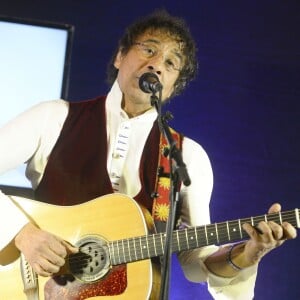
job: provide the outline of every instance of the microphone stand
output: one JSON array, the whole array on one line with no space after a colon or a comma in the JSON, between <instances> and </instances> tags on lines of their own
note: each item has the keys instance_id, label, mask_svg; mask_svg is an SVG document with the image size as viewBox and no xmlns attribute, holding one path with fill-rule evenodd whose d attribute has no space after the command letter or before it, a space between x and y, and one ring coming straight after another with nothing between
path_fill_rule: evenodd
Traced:
<instances>
[{"instance_id":1,"label":"microphone stand","mask_svg":"<svg viewBox=\"0 0 300 300\"><path fill-rule=\"evenodd\" d=\"M169 152L165 155L169 155L170 165L170 192L169 201L170 205L169 216L167 222L165 237L164 252L162 260L162 279L160 291L160 300L169 300L169 287L172 252L173 231L175 224L175 220L177 205L179 201L179 189L181 181L186 186L190 185L191 182L185 165L182 158L182 153L177 147L166 121L170 120L171 114L167 112L165 116L162 115L161 104L162 93L160 89L158 98L153 91L151 98L151 105L156 107L158 115L157 119L160 131L165 137L169 146Z\"/></svg>"}]
</instances>

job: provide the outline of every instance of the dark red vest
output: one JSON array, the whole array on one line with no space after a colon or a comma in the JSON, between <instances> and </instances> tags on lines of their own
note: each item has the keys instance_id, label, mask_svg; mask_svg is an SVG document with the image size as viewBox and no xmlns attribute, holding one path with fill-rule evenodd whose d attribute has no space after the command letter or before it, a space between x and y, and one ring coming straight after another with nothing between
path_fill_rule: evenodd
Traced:
<instances>
[{"instance_id":1,"label":"dark red vest","mask_svg":"<svg viewBox=\"0 0 300 300\"><path fill-rule=\"evenodd\" d=\"M35 198L40 201L60 205L70 205L82 203L100 196L114 192L113 191L107 171L107 139L106 124L105 101L106 97L99 97L92 100L77 102L71 102L69 112L59 137L51 153L42 179L38 187L35 192ZM136 201L144 206L151 212L153 200L151 196L155 188L158 164L160 133L156 121L147 139L142 155L140 163L140 173L141 189L138 195L134 197Z\"/></svg>"}]
</instances>

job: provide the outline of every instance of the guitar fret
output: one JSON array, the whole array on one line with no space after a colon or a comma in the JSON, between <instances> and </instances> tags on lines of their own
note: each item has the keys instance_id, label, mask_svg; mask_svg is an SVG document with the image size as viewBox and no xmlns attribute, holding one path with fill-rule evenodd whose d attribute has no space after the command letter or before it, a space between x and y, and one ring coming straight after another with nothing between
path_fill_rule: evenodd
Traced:
<instances>
[{"instance_id":1,"label":"guitar fret","mask_svg":"<svg viewBox=\"0 0 300 300\"><path fill-rule=\"evenodd\" d=\"M178 230L177 232L179 239L179 245L181 251L187 249L187 242L186 235L184 230ZM173 248L174 250L178 249L176 250L180 249L178 247L177 249L174 245Z\"/></svg>"},{"instance_id":2,"label":"guitar fret","mask_svg":"<svg viewBox=\"0 0 300 300\"><path fill-rule=\"evenodd\" d=\"M186 246L186 240L184 230L178 230L177 232L178 238L177 247L174 246L174 249L176 249L180 251L185 250L183 249L187 249Z\"/></svg>"},{"instance_id":3,"label":"guitar fret","mask_svg":"<svg viewBox=\"0 0 300 300\"><path fill-rule=\"evenodd\" d=\"M116 247L117 241L115 241L114 244L113 249L114 247L113 253L114 251L115 265L117 264L117 256L118 258L117 249L117 245Z\"/></svg>"},{"instance_id":4,"label":"guitar fret","mask_svg":"<svg viewBox=\"0 0 300 300\"><path fill-rule=\"evenodd\" d=\"M137 255L138 259L142 259L143 257L142 253L141 240L139 237L137 240L136 238L137 243L136 252L137 250Z\"/></svg>"},{"instance_id":5,"label":"guitar fret","mask_svg":"<svg viewBox=\"0 0 300 300\"><path fill-rule=\"evenodd\" d=\"M176 231L176 236L177 240L178 250L181 251L181 249L179 239L179 233L180 232Z\"/></svg>"},{"instance_id":6,"label":"guitar fret","mask_svg":"<svg viewBox=\"0 0 300 300\"><path fill-rule=\"evenodd\" d=\"M136 239L134 237L133 242L133 244L135 256L135 260L138 260L137 251L135 241L136 243Z\"/></svg>"},{"instance_id":7,"label":"guitar fret","mask_svg":"<svg viewBox=\"0 0 300 300\"><path fill-rule=\"evenodd\" d=\"M243 238L242 229L241 221L239 218L238 222L239 228L240 238L242 239Z\"/></svg>"},{"instance_id":8,"label":"guitar fret","mask_svg":"<svg viewBox=\"0 0 300 300\"><path fill-rule=\"evenodd\" d=\"M162 251L161 252L163 256L164 253L164 241L163 236L165 235L161 234L160 235L161 245Z\"/></svg>"},{"instance_id":9,"label":"guitar fret","mask_svg":"<svg viewBox=\"0 0 300 300\"><path fill-rule=\"evenodd\" d=\"M130 261L132 261L131 253L130 248L129 239L127 239L127 241L128 253Z\"/></svg>"},{"instance_id":10,"label":"guitar fret","mask_svg":"<svg viewBox=\"0 0 300 300\"><path fill-rule=\"evenodd\" d=\"M215 230L218 244L220 242L219 239L219 235L217 225L215 222Z\"/></svg>"},{"instance_id":11,"label":"guitar fret","mask_svg":"<svg viewBox=\"0 0 300 300\"><path fill-rule=\"evenodd\" d=\"M300 215L299 217L300 214L298 209L295 209L296 218L296 222L295 226L298 228L300 228Z\"/></svg>"},{"instance_id":12,"label":"guitar fret","mask_svg":"<svg viewBox=\"0 0 300 300\"><path fill-rule=\"evenodd\" d=\"M117 241L114 246L114 252L115 260L115 264L119 263L118 262L117 260L119 256L118 254L118 250Z\"/></svg>"},{"instance_id":13,"label":"guitar fret","mask_svg":"<svg viewBox=\"0 0 300 300\"><path fill-rule=\"evenodd\" d=\"M119 264L121 263L120 252L119 241L117 241L117 248L118 252Z\"/></svg>"},{"instance_id":14,"label":"guitar fret","mask_svg":"<svg viewBox=\"0 0 300 300\"><path fill-rule=\"evenodd\" d=\"M208 227L204 226L205 230L205 232L206 244L209 245L208 239L207 228Z\"/></svg>"},{"instance_id":15,"label":"guitar fret","mask_svg":"<svg viewBox=\"0 0 300 300\"><path fill-rule=\"evenodd\" d=\"M194 231L196 239L196 243L197 247L199 247L199 243L197 233L196 227L195 226Z\"/></svg>"},{"instance_id":16,"label":"guitar fret","mask_svg":"<svg viewBox=\"0 0 300 300\"><path fill-rule=\"evenodd\" d=\"M147 251L148 252L148 256L146 257L150 257L149 248L148 239L146 235L145 239L147 246L145 247L144 245L144 247Z\"/></svg>"},{"instance_id":17,"label":"guitar fret","mask_svg":"<svg viewBox=\"0 0 300 300\"><path fill-rule=\"evenodd\" d=\"M158 234L157 239L157 243L158 255L162 255L164 251L163 247L162 238L161 234Z\"/></svg>"},{"instance_id":18,"label":"guitar fret","mask_svg":"<svg viewBox=\"0 0 300 300\"><path fill-rule=\"evenodd\" d=\"M151 235L151 240L148 241L151 242L150 253L150 257L155 256L157 256L156 248L155 245L154 234Z\"/></svg>"},{"instance_id":19,"label":"guitar fret","mask_svg":"<svg viewBox=\"0 0 300 300\"><path fill-rule=\"evenodd\" d=\"M156 248L157 256L160 256L161 254L161 249L160 236L157 234L155 234L155 244Z\"/></svg>"},{"instance_id":20,"label":"guitar fret","mask_svg":"<svg viewBox=\"0 0 300 300\"><path fill-rule=\"evenodd\" d=\"M190 248L189 244L189 240L187 232L187 229L184 229L187 246L187 250L188 249Z\"/></svg>"},{"instance_id":21,"label":"guitar fret","mask_svg":"<svg viewBox=\"0 0 300 300\"><path fill-rule=\"evenodd\" d=\"M277 213L279 214L279 220L281 221L279 221L282 226L283 221L282 220L282 216L281 212Z\"/></svg>"},{"instance_id":22,"label":"guitar fret","mask_svg":"<svg viewBox=\"0 0 300 300\"><path fill-rule=\"evenodd\" d=\"M126 261L125 249L124 244L124 240L122 240L122 248L123 252L122 257L123 259L120 261L124 262L123 261L124 257Z\"/></svg>"},{"instance_id":23,"label":"guitar fret","mask_svg":"<svg viewBox=\"0 0 300 300\"><path fill-rule=\"evenodd\" d=\"M115 259L114 246L114 242L112 242L108 244L109 251L112 262L112 265L115 265L116 263Z\"/></svg>"},{"instance_id":24,"label":"guitar fret","mask_svg":"<svg viewBox=\"0 0 300 300\"><path fill-rule=\"evenodd\" d=\"M157 252L155 239L155 235L153 234L152 236L153 240L154 250L155 256L158 256Z\"/></svg>"},{"instance_id":25,"label":"guitar fret","mask_svg":"<svg viewBox=\"0 0 300 300\"><path fill-rule=\"evenodd\" d=\"M151 257L152 249L153 248L151 244L151 235L149 235L146 237L147 251L147 258L150 257Z\"/></svg>"},{"instance_id":26,"label":"guitar fret","mask_svg":"<svg viewBox=\"0 0 300 300\"><path fill-rule=\"evenodd\" d=\"M141 255L141 259L145 258L143 256L142 246L142 242L141 241L142 237L139 238L140 245Z\"/></svg>"},{"instance_id":27,"label":"guitar fret","mask_svg":"<svg viewBox=\"0 0 300 300\"><path fill-rule=\"evenodd\" d=\"M226 222L227 230L228 239L230 242L231 239L229 227L229 222L228 221Z\"/></svg>"}]
</instances>

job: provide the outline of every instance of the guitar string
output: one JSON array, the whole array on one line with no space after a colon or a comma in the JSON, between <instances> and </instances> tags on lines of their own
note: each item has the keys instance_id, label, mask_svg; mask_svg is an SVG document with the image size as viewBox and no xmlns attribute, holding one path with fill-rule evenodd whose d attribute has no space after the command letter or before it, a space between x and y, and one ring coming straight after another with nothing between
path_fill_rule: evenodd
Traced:
<instances>
[{"instance_id":1,"label":"guitar string","mask_svg":"<svg viewBox=\"0 0 300 300\"><path fill-rule=\"evenodd\" d=\"M135 243L131 243L135 241L142 238L149 241L150 243L150 236L155 242L155 238L157 239L156 240L160 241L162 237L161 235L150 235L146 236L133 238L127 239L126 238L127 244L131 245L130 247L121 245L121 253L122 254L123 251L123 255L118 255L121 257L121 256L125 258L125 260L128 255L129 252L129 261L135 260L130 258L130 252L132 252L136 253L136 248ZM186 237L187 232L190 231L195 231L191 228L187 228L187 229L173 232L173 236L177 233ZM87 255L83 253L82 257L78 256L73 260L81 260L84 256L83 260L87 261L86 256ZM157 248L155 246L150 244L150 248L148 244L147 250L152 253L153 249ZM119 242L125 240L121 240L117 241L111 242L107 245L112 245L113 247L113 243L117 244L117 248L120 248L119 245L118 241ZM98 245L95 247L90 246L90 249L94 248L95 249L99 249ZM255 217L252 219L259 219L258 221L262 218L260 217ZM210 224L205 227L211 227L215 224ZM224 236L228 238L228 233L225 233ZM233 222L238 222L236 221L228 221L228 223ZM172 241L174 242L172 243L176 245L176 242ZM199 227L203 229L205 226L201 227ZM225 225L226 222L225 221L223 225ZM146 255L142 255L142 257L144 256L148 256ZM222 224L223 223L219 223L219 225ZM214 244L212 243L214 242L210 243L208 244ZM119 254L120 250L118 251L117 251ZM126 253L126 250L130 250L128 251ZM141 252L142 254L142 250L141 248ZM197 246L196 244L195 249ZM220 238L220 233L219 236ZM161 247L163 246L162 244Z\"/></svg>"},{"instance_id":2,"label":"guitar string","mask_svg":"<svg viewBox=\"0 0 300 300\"><path fill-rule=\"evenodd\" d=\"M196 227L190 227L180 230L174 230L173 235L172 245L177 246L178 242L175 240L178 234L180 240L185 240L186 244L197 242L194 248L211 245L216 243L223 238L228 242L236 240L241 240L247 237L246 233L243 230L245 237L243 238L228 239L230 235L241 235L240 230L228 233L228 225L241 223L242 224L246 222L251 223L252 219L254 224L265 219L266 216L269 222L274 219L278 220L282 218L284 222L294 223L291 221L296 221L295 218L296 210L290 211L281 213L281 218L279 213L265 215L218 223L205 225ZM161 252L163 251L164 244L161 243L164 233L159 234L148 235L109 242L107 245L111 253L111 248L114 248L114 256L120 257L114 261L122 261L125 259L125 262L134 261L136 260L137 252L140 252L141 259L146 259L152 257L157 250L156 244L160 244ZM211 228L213 233L215 228L219 231L218 234L214 234L214 236L205 236L205 240L210 240L214 239L214 241L200 245L196 238L202 238L197 234L195 238L196 231L203 230L205 235ZM91 259L86 257L87 253L80 254L69 256L69 262L73 263L77 261L79 263L84 265ZM142 252L144 247L140 247L140 251L136 251L137 249L136 244L140 244L140 242L135 243L135 241L140 241L142 238L146 242L151 242L150 239L153 239L153 244L147 244L146 253ZM94 251L101 249L98 244L95 246L89 246L89 250ZM193 241L185 239L186 237L192 237ZM130 253L134 253L132 260ZM221 231L220 226L224 226L223 230ZM153 255L147 256L148 252ZM225 233L221 233L224 229ZM189 235L190 231L193 235ZM129 257L129 259L125 258Z\"/></svg>"},{"instance_id":3,"label":"guitar string","mask_svg":"<svg viewBox=\"0 0 300 300\"><path fill-rule=\"evenodd\" d=\"M155 243L155 238L160 243L163 234L155 235L149 235L121 240L107 243L109 248L109 245L119 250L114 251L120 253L124 255L118 255L126 258L126 254L132 252L136 253L136 246L134 241L142 239L145 239L145 241L151 241L148 239L152 238ZM194 228L189 228L173 232L173 236L177 234L182 236L186 237L187 233L190 231L195 232ZM84 260L84 261L88 260L85 253L81 254L83 255L71 256L68 261ZM228 240L228 231L226 227L225 234L218 234L219 238L226 237L226 241L232 241L232 239ZM202 229L203 231L209 227L215 227L213 223L205 226L196 227L196 230ZM152 253L156 246L150 244L150 248L148 244L147 250ZM219 228L222 225L226 226L226 223L235 223L239 221L227 221L229 222L218 223ZM100 249L98 245L94 246L90 246L89 249L96 250ZM256 221L261 221L262 216L264 219L264 215L259 217L253 217L252 220L259 219ZM123 246L124 242L120 247L119 243L123 241L127 241L125 246ZM251 217L246 219L240 219L245 221L251 220ZM211 243L200 245L205 246L210 244L214 244L213 241ZM284 221L290 221L286 217ZM173 244L176 245L176 241L173 240ZM208 237L208 239L212 239L212 237ZM132 261L131 256L129 261ZM290 219L294 221L294 218ZM117 244L115 247L113 244ZM198 246L196 244L195 248ZM141 248L141 253L143 251ZM129 250L127 252L124 250ZM145 256L145 252L143 256L141 257ZM128 244L130 245L128 248ZM214 241L217 242L217 240ZM240 233L235 233L238 234Z\"/></svg>"}]
</instances>

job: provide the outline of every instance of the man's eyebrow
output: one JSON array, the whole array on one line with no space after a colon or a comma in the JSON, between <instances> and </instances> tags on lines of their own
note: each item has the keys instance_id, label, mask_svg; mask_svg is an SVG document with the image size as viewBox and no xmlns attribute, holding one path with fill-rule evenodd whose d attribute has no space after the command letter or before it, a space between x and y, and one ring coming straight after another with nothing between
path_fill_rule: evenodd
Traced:
<instances>
[{"instance_id":1,"label":"man's eyebrow","mask_svg":"<svg viewBox=\"0 0 300 300\"><path fill-rule=\"evenodd\" d=\"M160 40L152 39L148 39L143 41L145 43L146 43L150 42L151 44L151 42L157 44L161 44L161 41Z\"/></svg>"},{"instance_id":2,"label":"man's eyebrow","mask_svg":"<svg viewBox=\"0 0 300 300\"><path fill-rule=\"evenodd\" d=\"M176 50L173 50L175 51L171 51L182 61L184 56L183 56L182 52L180 52Z\"/></svg>"},{"instance_id":3,"label":"man's eyebrow","mask_svg":"<svg viewBox=\"0 0 300 300\"><path fill-rule=\"evenodd\" d=\"M146 43L153 43L158 45L162 43L160 40L150 38L141 42ZM173 49L172 52L173 53L182 61L183 61L183 57L184 57L181 51L177 51L176 49Z\"/></svg>"}]
</instances>

